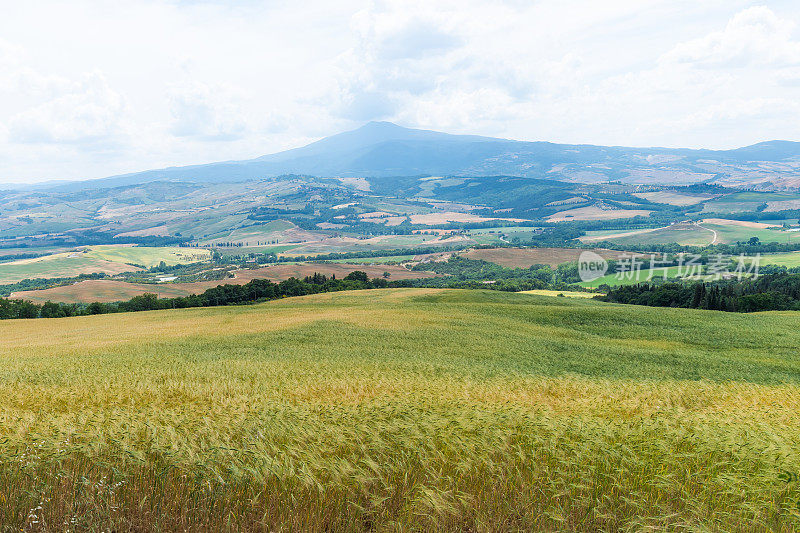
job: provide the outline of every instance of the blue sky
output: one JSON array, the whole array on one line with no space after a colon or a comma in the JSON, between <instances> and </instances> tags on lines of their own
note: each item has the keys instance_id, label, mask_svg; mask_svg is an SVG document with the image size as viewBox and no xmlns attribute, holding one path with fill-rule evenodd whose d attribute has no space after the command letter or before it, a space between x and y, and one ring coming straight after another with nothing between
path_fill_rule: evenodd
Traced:
<instances>
[{"instance_id":1,"label":"blue sky","mask_svg":"<svg viewBox=\"0 0 800 533\"><path fill-rule=\"evenodd\" d=\"M0 183L96 177L165 166L254 157L292 147L374 120L390 120L406 126L529 140L635 146L735 147L770 139L800 140L800 6L793 2L615 0L499 1L244 1L88 0L20 2L0 0Z\"/></svg>"}]
</instances>

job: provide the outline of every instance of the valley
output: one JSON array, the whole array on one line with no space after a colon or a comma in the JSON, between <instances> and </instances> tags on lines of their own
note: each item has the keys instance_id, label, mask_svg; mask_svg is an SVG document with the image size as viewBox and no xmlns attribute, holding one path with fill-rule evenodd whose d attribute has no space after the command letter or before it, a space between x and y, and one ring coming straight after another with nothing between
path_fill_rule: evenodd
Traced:
<instances>
[{"instance_id":1,"label":"valley","mask_svg":"<svg viewBox=\"0 0 800 533\"><path fill-rule=\"evenodd\" d=\"M228 164L0 192L0 328L4 337L0 389L6 399L0 418L0 524L71 524L70 528L132 531L397 530L599 530L682 529L688 524L711 524L722 530L791 531L798 527L796 478L800 369L796 355L800 289L800 192L787 186L783 170L743 182L741 169L765 166L751 161L728 162L734 180L713 163L626 155L642 165L681 167L603 171L593 162L561 164L509 175L487 173L512 155L462 171L402 176L345 172L339 177L298 173L248 178L249 163L218 175ZM580 152L611 157L609 150L581 146ZM428 134L409 130L416 151Z\"/></svg>"},{"instance_id":2,"label":"valley","mask_svg":"<svg viewBox=\"0 0 800 533\"><path fill-rule=\"evenodd\" d=\"M0 471L4 484L1 523L22 524L18 509L35 509L39 519L58 524L70 519L78 529L104 523L115 527L172 530L188 524L199 529L273 529L289 524L301 529L361 529L366 520L379 530L400 520L411 529L480 529L485 523L504 529L612 530L706 522L735 531L745 521L751 531L791 530L797 525L795 484L783 474L800 468L791 444L798 439L797 313L736 314L676 309L660 310L568 298L483 291L402 289L326 294L281 300L253 306L163 311L46 320L0 321L5 347L2 355L5 434ZM76 489L80 496L80 514L73 514Z\"/></svg>"}]
</instances>

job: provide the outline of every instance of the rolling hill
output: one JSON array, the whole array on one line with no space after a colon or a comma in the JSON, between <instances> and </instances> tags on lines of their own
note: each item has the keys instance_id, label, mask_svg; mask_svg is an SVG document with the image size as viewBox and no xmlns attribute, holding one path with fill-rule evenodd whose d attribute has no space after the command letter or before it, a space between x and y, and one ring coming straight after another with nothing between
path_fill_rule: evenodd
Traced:
<instances>
[{"instance_id":1,"label":"rolling hill","mask_svg":"<svg viewBox=\"0 0 800 533\"><path fill-rule=\"evenodd\" d=\"M482 176L501 175L542 178L581 183L620 181L625 183L686 185L697 183L713 183L769 189L797 188L800 184L800 142L772 141L732 150L711 150L613 147L530 142L469 135L454 135L432 131L406 128L387 122L371 122L360 128L328 137L303 147L247 160L160 169L128 174L96 180L55 185L57 190L74 190L89 187L113 187L157 181L232 182L291 174L325 177L384 177L435 175Z\"/></svg>"},{"instance_id":2,"label":"rolling hill","mask_svg":"<svg viewBox=\"0 0 800 533\"><path fill-rule=\"evenodd\" d=\"M69 530L160 531L585 531L678 530L793 531L798 529L797 494L800 363L795 349L800 341L797 313L732 314L681 309L653 309L566 298L483 291L401 290L332 293L278 300L259 305L0 322L4 437L0 443L0 476L4 479L0 522L10 530L23 530L33 520L46 526L31 531Z\"/></svg>"}]
</instances>

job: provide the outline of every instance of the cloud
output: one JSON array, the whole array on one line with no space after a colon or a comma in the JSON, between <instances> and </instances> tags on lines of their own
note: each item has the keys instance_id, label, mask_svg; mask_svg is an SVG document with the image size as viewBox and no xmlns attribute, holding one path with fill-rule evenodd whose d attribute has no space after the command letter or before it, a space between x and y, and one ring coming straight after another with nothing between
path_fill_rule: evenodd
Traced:
<instances>
[{"instance_id":1,"label":"cloud","mask_svg":"<svg viewBox=\"0 0 800 533\"><path fill-rule=\"evenodd\" d=\"M248 125L239 102L240 95L231 86L221 85L214 87L196 82L188 85L173 86L169 92L170 112L174 118L169 131L177 137L189 137L209 141L233 141L241 138L248 132Z\"/></svg>"},{"instance_id":2,"label":"cloud","mask_svg":"<svg viewBox=\"0 0 800 533\"><path fill-rule=\"evenodd\" d=\"M64 143L69 144L92 143L109 144L122 134L121 121L126 109L126 103L122 96L110 88L106 79L102 74L95 72L86 76L80 81L68 84L66 92L41 104L19 113L11 118L9 126L9 138L11 142L22 143Z\"/></svg>"},{"instance_id":3,"label":"cloud","mask_svg":"<svg viewBox=\"0 0 800 533\"><path fill-rule=\"evenodd\" d=\"M792 35L795 25L793 21L778 17L772 10L765 6L758 6L743 10L730 19L724 30L712 32L703 37L678 44L661 58L666 62L689 63L704 67L732 67L741 68L749 66L763 67L770 65L793 65L800 64L800 41L794 40Z\"/></svg>"},{"instance_id":4,"label":"cloud","mask_svg":"<svg viewBox=\"0 0 800 533\"><path fill-rule=\"evenodd\" d=\"M303 4L268 0L136 0L112 4L101 0L18 2L0 18L0 179L80 178L176 165L253 157L299 145L379 118L431 129L523 139L604 144L729 147L775 138L796 138L800 112L794 103L800 78L797 24L800 10L796 3L761 0L768 6L752 7L751 0L640 0L533 2L521 0L309 0Z\"/></svg>"}]
</instances>

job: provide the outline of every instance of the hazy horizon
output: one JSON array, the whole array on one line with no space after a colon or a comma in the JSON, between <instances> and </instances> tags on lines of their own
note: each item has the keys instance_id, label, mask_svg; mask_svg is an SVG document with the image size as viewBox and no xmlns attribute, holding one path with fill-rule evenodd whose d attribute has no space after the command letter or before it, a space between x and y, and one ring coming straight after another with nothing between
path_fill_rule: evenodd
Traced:
<instances>
[{"instance_id":1,"label":"hazy horizon","mask_svg":"<svg viewBox=\"0 0 800 533\"><path fill-rule=\"evenodd\" d=\"M103 175L86 177L82 177L71 179L61 179L57 178L51 179L44 179L29 181L7 182L0 182L0 185L19 186L64 182L87 181L131 174L153 170L159 170L159 168L148 168L135 169L112 175ZM648 146L625 146L625 148L658 149L662 148L667 149L681 149L698 150L709 149L705 147L690 147L686 146L680 147ZM210 164L227 162L223 160L213 160L190 163L184 165L171 165L160 167L164 169L173 168L178 168L186 166L200 166ZM285 149L290 150L297 148L301 148L317 141L322 140L330 136L326 136L318 139L314 139L308 142L298 146L293 146ZM422 129L426 130L428 128L416 128L405 126L388 121L371 121L360 126L363 127L373 122L387 122L408 129ZM244 157L240 160L246 160L255 159L267 155L272 155L279 152L275 152L267 154L254 154L249 157ZM512 139L506 139L511 141L532 142L552 142L544 140ZM769 139L760 141L752 144L787 141L786 139ZM593 143L558 143L561 144L573 144L601 146L607 146ZM335 135L342 132L335 132L331 136ZM745 146L732 147L735 148L741 148ZM788 140L790 142L800 142L796 141ZM428 130L429 131L439 131L437 130Z\"/></svg>"},{"instance_id":2,"label":"hazy horizon","mask_svg":"<svg viewBox=\"0 0 800 533\"><path fill-rule=\"evenodd\" d=\"M512 0L489 2L349 2L296 6L288 2L248 2L140 0L120 5L99 0L83 0L65 5L50 1L30 5L7 3L0 28L0 184L99 178L144 170L252 158L301 146L374 120L386 120L411 128L530 141L611 146L728 149L774 140L799 140L800 107L795 96L800 83L800 6L788 1L673 2L657 0L638 3L546 2L530 5Z\"/></svg>"}]
</instances>

